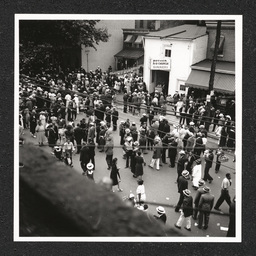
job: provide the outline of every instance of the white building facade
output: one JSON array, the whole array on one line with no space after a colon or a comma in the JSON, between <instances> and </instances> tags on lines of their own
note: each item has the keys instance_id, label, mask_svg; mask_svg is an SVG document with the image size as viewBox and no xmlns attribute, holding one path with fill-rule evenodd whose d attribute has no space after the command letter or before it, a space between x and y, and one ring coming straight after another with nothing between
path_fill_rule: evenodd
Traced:
<instances>
[{"instance_id":1,"label":"white building facade","mask_svg":"<svg viewBox=\"0 0 256 256\"><path fill-rule=\"evenodd\" d=\"M123 28L134 29L135 27L135 20L102 20L97 23L96 28L107 28L108 32L110 35L108 42L100 42L96 46L97 50L91 47L84 48L86 47L82 46L81 49L81 64L83 68L87 71L94 70L99 66L101 67L102 71L106 71L110 65L115 72L115 60L114 56L116 52L122 50L123 46Z\"/></svg>"},{"instance_id":2,"label":"white building facade","mask_svg":"<svg viewBox=\"0 0 256 256\"><path fill-rule=\"evenodd\" d=\"M181 94L186 94L186 90L185 83L191 71L191 65L192 65L205 59L207 51L208 36L206 32L206 27L201 27L194 25L184 25L167 29L160 31L150 33L144 37L144 69L143 78L149 92L150 93L154 92L158 84L165 84L165 94L172 95L177 91Z\"/></svg>"}]
</instances>

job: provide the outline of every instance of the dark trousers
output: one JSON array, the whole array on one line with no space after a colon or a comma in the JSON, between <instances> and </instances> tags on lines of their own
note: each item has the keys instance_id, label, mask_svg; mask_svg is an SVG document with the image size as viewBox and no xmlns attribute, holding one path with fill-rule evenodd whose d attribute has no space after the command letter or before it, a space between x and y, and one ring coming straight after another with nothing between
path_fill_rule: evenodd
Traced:
<instances>
[{"instance_id":1,"label":"dark trousers","mask_svg":"<svg viewBox=\"0 0 256 256\"><path fill-rule=\"evenodd\" d=\"M198 204L195 204L193 212L193 218L196 219L198 214Z\"/></svg>"},{"instance_id":2,"label":"dark trousers","mask_svg":"<svg viewBox=\"0 0 256 256\"><path fill-rule=\"evenodd\" d=\"M178 212L182 204L184 197L183 192L181 192L180 195L179 200L176 206L175 211Z\"/></svg>"},{"instance_id":3,"label":"dark trousers","mask_svg":"<svg viewBox=\"0 0 256 256\"><path fill-rule=\"evenodd\" d=\"M76 139L77 149L77 154L80 153L81 147L81 143L82 139Z\"/></svg>"},{"instance_id":4,"label":"dark trousers","mask_svg":"<svg viewBox=\"0 0 256 256\"><path fill-rule=\"evenodd\" d=\"M93 170L95 170L95 160L94 156L90 156L89 159L89 163L91 160L91 162L94 166Z\"/></svg>"},{"instance_id":5,"label":"dark trousers","mask_svg":"<svg viewBox=\"0 0 256 256\"><path fill-rule=\"evenodd\" d=\"M169 153L170 163L171 167L175 167L175 163L176 155L178 153Z\"/></svg>"},{"instance_id":6,"label":"dark trousers","mask_svg":"<svg viewBox=\"0 0 256 256\"><path fill-rule=\"evenodd\" d=\"M221 193L221 194L215 206L215 208L219 208L220 206L224 201L225 200L229 206L231 204L231 200L230 198L229 191L227 190L223 190L222 188Z\"/></svg>"},{"instance_id":7,"label":"dark trousers","mask_svg":"<svg viewBox=\"0 0 256 256\"><path fill-rule=\"evenodd\" d=\"M111 169L112 163L113 155L106 155L106 161L109 169L110 167Z\"/></svg>"},{"instance_id":8,"label":"dark trousers","mask_svg":"<svg viewBox=\"0 0 256 256\"><path fill-rule=\"evenodd\" d=\"M117 120L113 120L112 123L113 121L113 131L116 131L117 129Z\"/></svg>"},{"instance_id":9,"label":"dark trousers","mask_svg":"<svg viewBox=\"0 0 256 256\"><path fill-rule=\"evenodd\" d=\"M220 166L221 166L221 162L217 161L216 162L215 171L216 173L219 172Z\"/></svg>"},{"instance_id":10,"label":"dark trousers","mask_svg":"<svg viewBox=\"0 0 256 256\"><path fill-rule=\"evenodd\" d=\"M162 150L162 163L166 163L166 149L165 147L164 149L165 145Z\"/></svg>"},{"instance_id":11,"label":"dark trousers","mask_svg":"<svg viewBox=\"0 0 256 256\"><path fill-rule=\"evenodd\" d=\"M87 170L87 167L86 167L89 162L90 161L86 162L81 161L80 163L81 167L84 172Z\"/></svg>"},{"instance_id":12,"label":"dark trousers","mask_svg":"<svg viewBox=\"0 0 256 256\"><path fill-rule=\"evenodd\" d=\"M126 113L127 113L127 104L128 103L124 104L123 112Z\"/></svg>"},{"instance_id":13,"label":"dark trousers","mask_svg":"<svg viewBox=\"0 0 256 256\"><path fill-rule=\"evenodd\" d=\"M152 150L153 148L153 139L149 138L148 139L148 148L147 146L148 150Z\"/></svg>"},{"instance_id":14,"label":"dark trousers","mask_svg":"<svg viewBox=\"0 0 256 256\"><path fill-rule=\"evenodd\" d=\"M214 180L213 179L210 175L209 173L210 167L208 167L206 166L204 170L204 176L203 180L205 181L209 180L210 181Z\"/></svg>"},{"instance_id":15,"label":"dark trousers","mask_svg":"<svg viewBox=\"0 0 256 256\"><path fill-rule=\"evenodd\" d=\"M203 223L204 221L204 227L206 228L208 227L210 212L204 211L199 211L198 219L199 223L198 221L198 227L201 228L202 228Z\"/></svg>"},{"instance_id":16,"label":"dark trousers","mask_svg":"<svg viewBox=\"0 0 256 256\"><path fill-rule=\"evenodd\" d=\"M126 153L126 167L129 167L130 164L129 163L131 158L132 150L128 150Z\"/></svg>"}]
</instances>

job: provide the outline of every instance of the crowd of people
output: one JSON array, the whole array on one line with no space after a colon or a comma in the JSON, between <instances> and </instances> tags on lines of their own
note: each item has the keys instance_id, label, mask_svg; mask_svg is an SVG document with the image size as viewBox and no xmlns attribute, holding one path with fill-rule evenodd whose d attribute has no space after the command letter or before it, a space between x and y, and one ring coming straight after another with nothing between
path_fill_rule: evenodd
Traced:
<instances>
[{"instance_id":1,"label":"crowd of people","mask_svg":"<svg viewBox=\"0 0 256 256\"><path fill-rule=\"evenodd\" d=\"M196 197L195 202L195 208L199 210L199 222L198 227L202 228L202 221L204 217L204 228L208 229L209 216L205 212L210 212L213 206L213 201L209 187L204 185L207 181L211 183L213 179L209 173L214 161L214 151L206 146L210 125L219 137L218 148L215 152L216 158L215 173L219 172L221 163L228 160L224 151L226 149L235 150L235 124L229 114L225 116L217 110L211 109L214 115L206 116L207 105L190 97L184 98L174 94L175 101L173 113L167 111L166 95L158 92L149 93L143 80L135 74L126 75L122 78L107 72L103 72L99 66L95 71L86 72L82 69L77 72L61 72L57 74L44 71L33 78L20 75L19 100L20 112L19 116L20 134L20 141L23 141L23 129L29 129L31 136L37 138L39 146L47 144L51 147L53 154L68 165L73 166L73 153L78 154L83 175L94 181L93 172L97 167L95 161L95 154L104 153L112 184L112 190L117 185L117 191L122 192L120 185L121 179L117 165L118 160L114 155L114 147L120 147L123 151L123 157L127 168L131 168L131 175L137 179L138 185L136 200L131 194L128 199L141 210L147 211L145 187L143 183L144 168L146 164L143 155L152 152L152 157L148 167L159 171L169 158L169 168L177 168L177 184L180 197L175 210L182 213L175 226L180 228L185 218L187 221L186 229L191 231L191 215L197 220L197 214L193 212L193 202L187 185L188 177L192 178L193 189L206 193L200 200ZM119 113L121 106L124 113L138 114L140 123L132 122L128 119L119 121ZM221 194L214 210L218 210L224 199L231 205L230 195L226 192ZM165 209L159 205L155 218L166 222ZM175 115L180 119L177 125L170 124L167 116L171 114ZM120 135L120 145L114 145L113 134L116 130ZM124 91L123 102L117 101L116 94ZM80 112L85 113L85 117L77 121L77 117ZM202 160L206 162L204 172L202 168Z\"/></svg>"}]
</instances>

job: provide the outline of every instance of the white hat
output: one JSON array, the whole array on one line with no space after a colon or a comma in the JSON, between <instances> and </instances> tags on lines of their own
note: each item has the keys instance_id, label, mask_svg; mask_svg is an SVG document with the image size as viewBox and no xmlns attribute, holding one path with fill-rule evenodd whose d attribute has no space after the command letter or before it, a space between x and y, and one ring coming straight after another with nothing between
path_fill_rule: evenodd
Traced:
<instances>
[{"instance_id":1,"label":"white hat","mask_svg":"<svg viewBox=\"0 0 256 256\"><path fill-rule=\"evenodd\" d=\"M193 126L194 124L195 123L191 121L189 124L189 125Z\"/></svg>"},{"instance_id":2,"label":"white hat","mask_svg":"<svg viewBox=\"0 0 256 256\"><path fill-rule=\"evenodd\" d=\"M133 193L130 193L129 198L130 199L135 197Z\"/></svg>"},{"instance_id":3,"label":"white hat","mask_svg":"<svg viewBox=\"0 0 256 256\"><path fill-rule=\"evenodd\" d=\"M189 176L189 172L187 170L183 170L182 173L183 178L184 177L188 177Z\"/></svg>"},{"instance_id":4,"label":"white hat","mask_svg":"<svg viewBox=\"0 0 256 256\"><path fill-rule=\"evenodd\" d=\"M91 163L88 163L87 166L86 166L88 170L92 170L94 167L95 166Z\"/></svg>"},{"instance_id":5,"label":"white hat","mask_svg":"<svg viewBox=\"0 0 256 256\"><path fill-rule=\"evenodd\" d=\"M191 191L187 189L185 189L184 191L183 189L183 193L185 196L189 196L191 193Z\"/></svg>"},{"instance_id":6,"label":"white hat","mask_svg":"<svg viewBox=\"0 0 256 256\"><path fill-rule=\"evenodd\" d=\"M156 209L159 214L164 214L165 212L165 211L164 207L160 206L159 205Z\"/></svg>"},{"instance_id":7,"label":"white hat","mask_svg":"<svg viewBox=\"0 0 256 256\"><path fill-rule=\"evenodd\" d=\"M181 154L185 154L185 152L186 151L182 150L178 153Z\"/></svg>"},{"instance_id":8,"label":"white hat","mask_svg":"<svg viewBox=\"0 0 256 256\"><path fill-rule=\"evenodd\" d=\"M132 139L131 135L130 137L129 135L126 139L127 141L131 141Z\"/></svg>"}]
</instances>

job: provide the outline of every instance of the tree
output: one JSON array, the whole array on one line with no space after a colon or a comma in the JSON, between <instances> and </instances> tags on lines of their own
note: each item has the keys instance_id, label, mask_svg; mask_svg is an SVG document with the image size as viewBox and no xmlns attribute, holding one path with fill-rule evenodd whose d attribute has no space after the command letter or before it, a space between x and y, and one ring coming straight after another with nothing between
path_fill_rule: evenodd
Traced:
<instances>
[{"instance_id":1,"label":"tree","mask_svg":"<svg viewBox=\"0 0 256 256\"><path fill-rule=\"evenodd\" d=\"M19 28L20 50L20 70L25 73L28 73L28 71L39 72L40 69L52 66L56 68L61 65L60 61L64 50L75 48L80 48L82 44L88 47L92 47L96 49L96 46L100 41L107 42L110 35L108 33L107 29L99 28L94 27L100 21L94 20L20 20Z\"/></svg>"}]
</instances>

